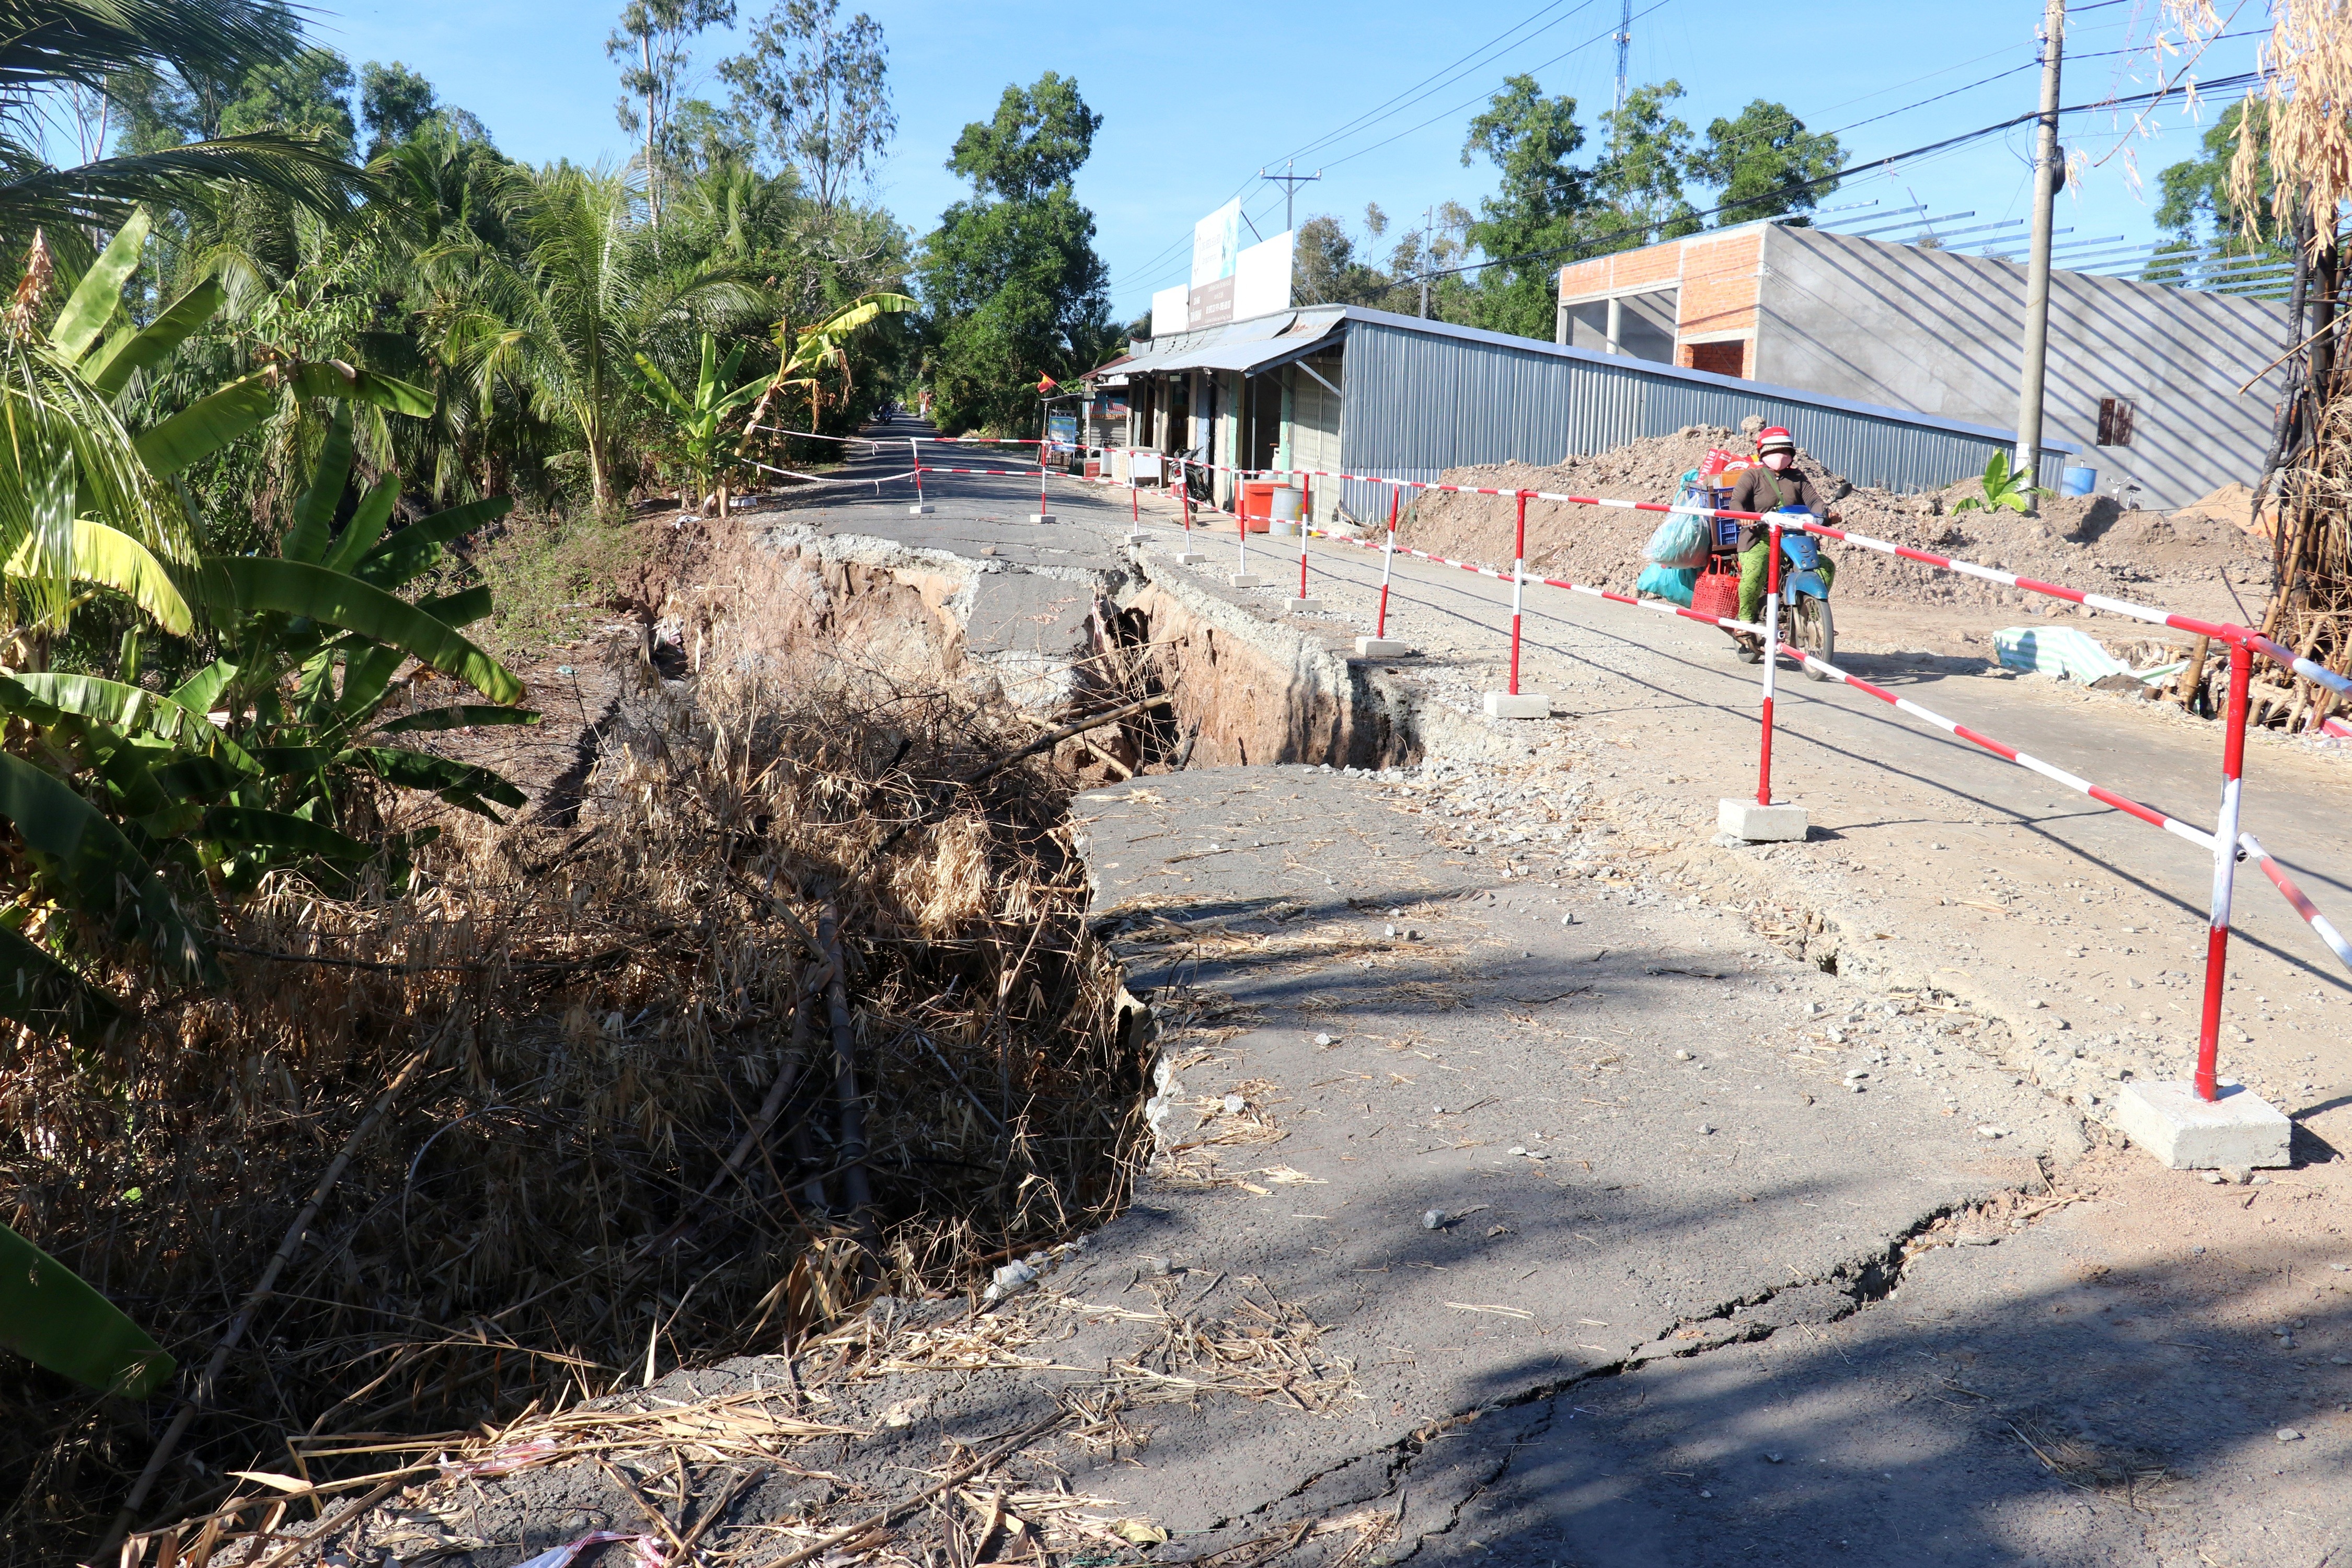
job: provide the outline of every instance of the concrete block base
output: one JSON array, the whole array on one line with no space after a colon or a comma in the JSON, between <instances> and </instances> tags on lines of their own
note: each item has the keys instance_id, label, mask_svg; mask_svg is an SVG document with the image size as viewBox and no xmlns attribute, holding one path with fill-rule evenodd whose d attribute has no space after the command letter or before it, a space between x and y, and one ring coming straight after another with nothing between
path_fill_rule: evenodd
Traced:
<instances>
[{"instance_id":1,"label":"concrete block base","mask_svg":"<svg viewBox=\"0 0 2352 1568\"><path fill-rule=\"evenodd\" d=\"M1485 694L1484 707L1486 716L1500 719L1541 719L1549 717L1550 702L1548 694L1490 691Z\"/></svg>"},{"instance_id":2,"label":"concrete block base","mask_svg":"<svg viewBox=\"0 0 2352 1568\"><path fill-rule=\"evenodd\" d=\"M1779 804L1765 805L1752 800L1725 798L1718 801L1718 830L1748 842L1793 842L1805 840L1809 827L1808 809L1795 805Z\"/></svg>"},{"instance_id":3,"label":"concrete block base","mask_svg":"<svg viewBox=\"0 0 2352 1568\"><path fill-rule=\"evenodd\" d=\"M1174 558L1178 564L1190 565L1204 563L1209 558L1204 552L1190 550L1183 550L1177 552Z\"/></svg>"},{"instance_id":4,"label":"concrete block base","mask_svg":"<svg viewBox=\"0 0 2352 1568\"><path fill-rule=\"evenodd\" d=\"M1142 530L1133 530L1124 536L1125 542L1130 545L1139 545L1147 542L1148 536Z\"/></svg>"},{"instance_id":5,"label":"concrete block base","mask_svg":"<svg viewBox=\"0 0 2352 1568\"><path fill-rule=\"evenodd\" d=\"M2171 1169L2214 1169L2228 1165L2252 1167L2289 1165L2292 1121L2242 1085L2223 1081L2218 1100L2210 1103L2197 1098L2192 1084L2180 1081L2124 1084L2116 1102L2116 1123L2130 1138Z\"/></svg>"},{"instance_id":6,"label":"concrete block base","mask_svg":"<svg viewBox=\"0 0 2352 1568\"><path fill-rule=\"evenodd\" d=\"M908 515L929 515L935 513L936 508L932 505L926 503L918 503L908 507Z\"/></svg>"},{"instance_id":7,"label":"concrete block base","mask_svg":"<svg viewBox=\"0 0 2352 1568\"><path fill-rule=\"evenodd\" d=\"M1028 514L1027 521L1034 524L1052 524L1057 521L1056 515L1049 512L1042 512L1034 514Z\"/></svg>"},{"instance_id":8,"label":"concrete block base","mask_svg":"<svg viewBox=\"0 0 2352 1568\"><path fill-rule=\"evenodd\" d=\"M1409 645L1400 640L1371 637L1360 637L1355 639L1355 650L1358 657L1375 658L1398 658L1409 655L1413 651Z\"/></svg>"},{"instance_id":9,"label":"concrete block base","mask_svg":"<svg viewBox=\"0 0 2352 1568\"><path fill-rule=\"evenodd\" d=\"M1310 597L1292 597L1286 600L1286 608L1288 613L1318 613L1325 607L1320 600Z\"/></svg>"},{"instance_id":10,"label":"concrete block base","mask_svg":"<svg viewBox=\"0 0 2352 1568\"><path fill-rule=\"evenodd\" d=\"M1265 585L1265 579L1262 576L1255 574L1239 573L1227 575L1229 585L1235 588L1254 588Z\"/></svg>"}]
</instances>

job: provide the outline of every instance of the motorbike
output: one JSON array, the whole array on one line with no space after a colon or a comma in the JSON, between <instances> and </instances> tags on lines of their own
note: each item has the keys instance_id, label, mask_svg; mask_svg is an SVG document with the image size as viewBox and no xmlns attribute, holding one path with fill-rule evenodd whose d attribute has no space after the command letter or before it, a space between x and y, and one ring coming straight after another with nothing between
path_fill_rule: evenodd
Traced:
<instances>
[{"instance_id":1,"label":"motorbike","mask_svg":"<svg viewBox=\"0 0 2352 1568\"><path fill-rule=\"evenodd\" d=\"M1833 616L1828 602L1829 584L1817 536L1797 528L1787 528L1780 537L1783 559L1779 595L1781 609L1780 640L1827 664L1835 662ZM1808 665L1804 671L1811 679L1827 680L1830 677ZM1780 509L1810 519L1811 514L1801 506Z\"/></svg>"}]
</instances>

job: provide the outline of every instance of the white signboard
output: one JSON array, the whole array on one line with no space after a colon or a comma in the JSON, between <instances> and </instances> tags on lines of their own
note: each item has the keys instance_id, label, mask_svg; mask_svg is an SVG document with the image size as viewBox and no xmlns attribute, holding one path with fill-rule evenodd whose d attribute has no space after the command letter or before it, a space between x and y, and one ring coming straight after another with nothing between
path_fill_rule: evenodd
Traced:
<instances>
[{"instance_id":1,"label":"white signboard","mask_svg":"<svg viewBox=\"0 0 2352 1568\"><path fill-rule=\"evenodd\" d=\"M1293 232L1288 230L1240 252L1236 259L1233 300L1233 318L1241 321L1289 309L1293 279Z\"/></svg>"},{"instance_id":2,"label":"white signboard","mask_svg":"<svg viewBox=\"0 0 2352 1568\"><path fill-rule=\"evenodd\" d=\"M1153 293L1151 305L1150 331L1154 339L1183 331L1187 325L1187 308L1190 289L1181 285Z\"/></svg>"},{"instance_id":3,"label":"white signboard","mask_svg":"<svg viewBox=\"0 0 2352 1568\"><path fill-rule=\"evenodd\" d=\"M1234 276L1238 253L1241 224L1241 205L1238 197L1195 224L1190 285L1195 289Z\"/></svg>"}]
</instances>

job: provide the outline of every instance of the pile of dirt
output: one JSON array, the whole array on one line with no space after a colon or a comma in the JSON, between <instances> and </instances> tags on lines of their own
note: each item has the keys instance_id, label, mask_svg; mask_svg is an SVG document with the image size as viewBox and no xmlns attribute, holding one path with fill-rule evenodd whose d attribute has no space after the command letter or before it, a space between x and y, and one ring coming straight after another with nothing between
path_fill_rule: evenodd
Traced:
<instances>
[{"instance_id":1,"label":"pile of dirt","mask_svg":"<svg viewBox=\"0 0 2352 1568\"><path fill-rule=\"evenodd\" d=\"M1953 510L1982 487L1975 479L1939 492L1907 494L1854 487L1801 450L1799 465L1852 531L2095 592L2161 603L2168 589L2193 592L2200 602L2218 589L2226 568L2252 598L2267 589L2268 558L2263 545L2227 521L2123 510L2112 498L2045 498L2034 518L2004 510ZM1518 463L1450 468L1445 483L1665 502L1673 500L1683 474L1697 467L1710 447L1745 451L1748 438L1723 427L1690 426L1547 467ZM1559 502L1531 501L1527 511L1529 567L1584 584L1629 592L1645 563L1642 552L1660 520L1654 515ZM2023 605L2034 596L1858 548L1832 546L1839 569L1837 595L1908 605L1983 608ZM1453 558L1499 564L1511 555L1515 501L1508 498L1426 492L1412 502L1400 529L1400 542Z\"/></svg>"}]
</instances>

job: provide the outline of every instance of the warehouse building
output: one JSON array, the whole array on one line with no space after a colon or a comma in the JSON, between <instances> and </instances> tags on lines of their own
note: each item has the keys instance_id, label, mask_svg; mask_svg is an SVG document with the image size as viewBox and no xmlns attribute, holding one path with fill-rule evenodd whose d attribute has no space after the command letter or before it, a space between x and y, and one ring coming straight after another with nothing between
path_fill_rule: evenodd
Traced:
<instances>
[{"instance_id":1,"label":"warehouse building","mask_svg":"<svg viewBox=\"0 0 2352 1568\"><path fill-rule=\"evenodd\" d=\"M1450 467L1517 461L1548 464L1696 424L1738 428L1749 415L1792 428L1810 453L1854 483L1906 490L1942 487L1982 471L1990 454L2011 447L2014 431L1629 354L1541 342L1355 307L1313 306L1161 336L1087 378L1097 396L1125 400L1125 447L1254 469L1327 469L1432 482ZM1385 515L1387 492L1377 485L1355 482L1311 495L1318 521L1342 509L1358 520ZM2074 448L2054 443L2042 452L2041 482L2054 487ZM1218 476L1218 504L1231 505L1231 479Z\"/></svg>"},{"instance_id":2,"label":"warehouse building","mask_svg":"<svg viewBox=\"0 0 2352 1568\"><path fill-rule=\"evenodd\" d=\"M1560 271L1558 340L1569 347L1917 412L1923 416L2015 429L2026 269L2021 262L1767 222L1718 230L1570 265ZM2095 470L2097 490L2147 508L2175 510L2230 482L2255 483L2267 451L2282 372L2248 382L2284 348L2284 308L2278 303L2059 268L2052 274L2043 439L2081 452L2074 466Z\"/></svg>"}]
</instances>

